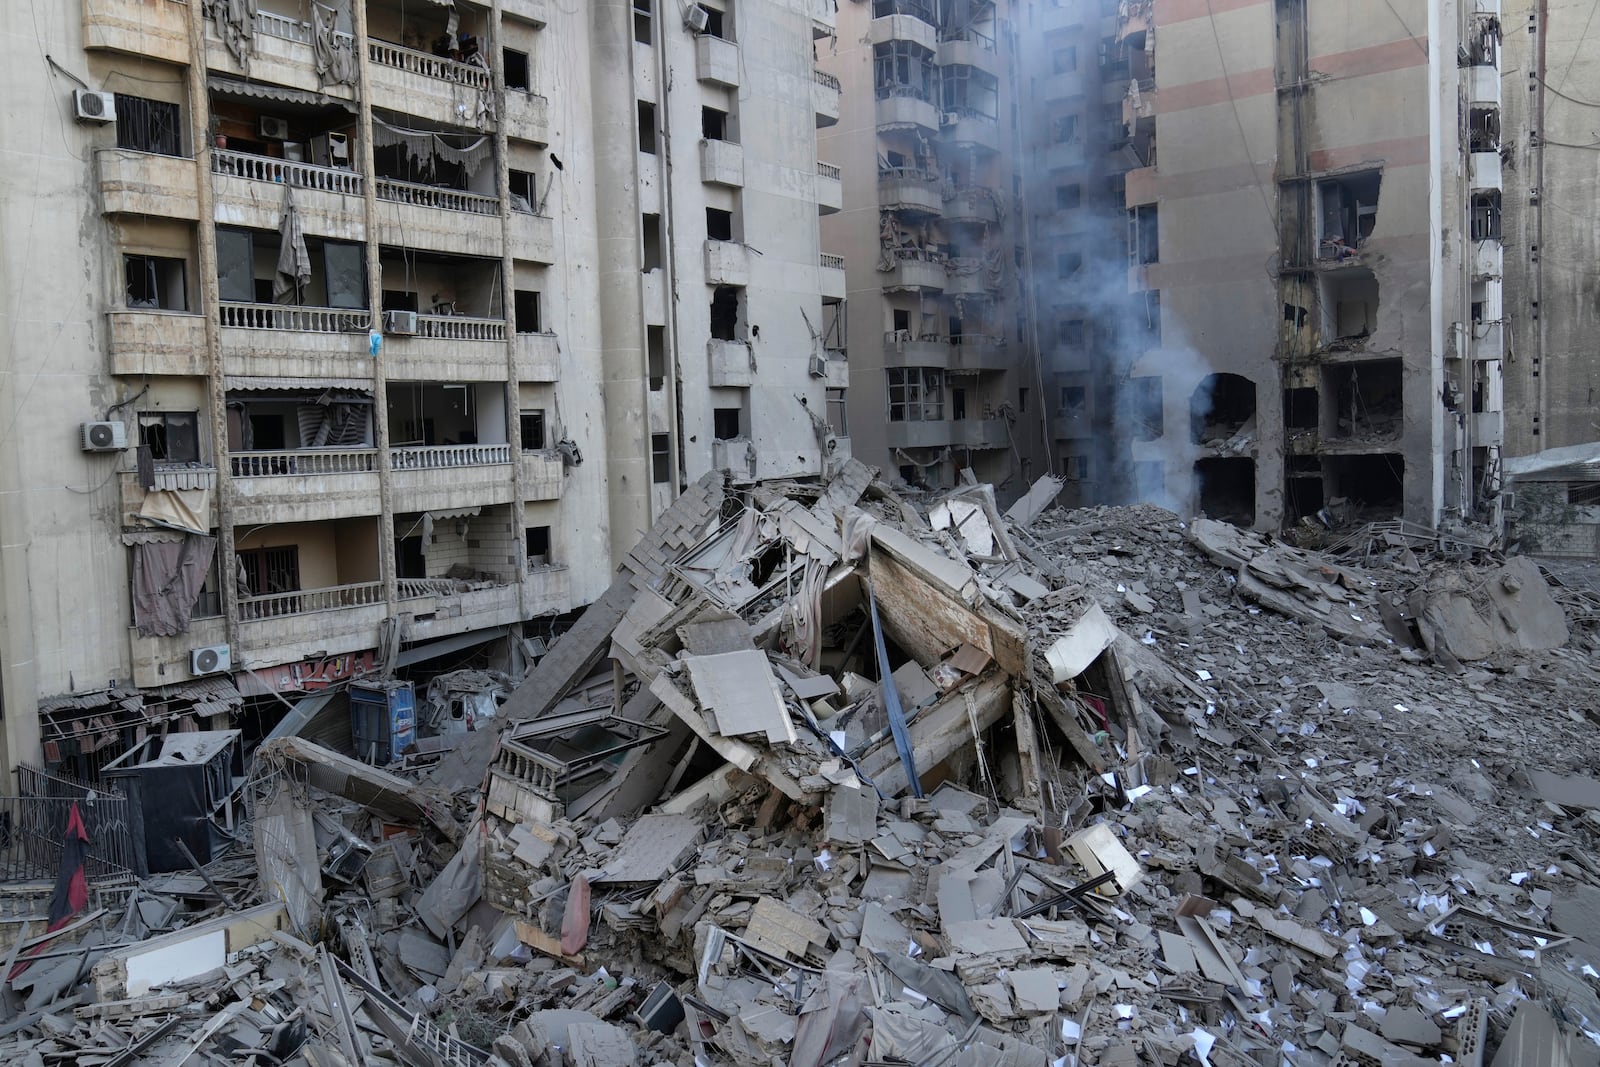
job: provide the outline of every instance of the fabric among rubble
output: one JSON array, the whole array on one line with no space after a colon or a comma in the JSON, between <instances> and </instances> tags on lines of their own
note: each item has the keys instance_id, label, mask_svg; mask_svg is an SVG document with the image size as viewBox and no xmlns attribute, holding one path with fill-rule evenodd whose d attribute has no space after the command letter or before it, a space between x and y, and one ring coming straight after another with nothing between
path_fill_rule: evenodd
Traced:
<instances>
[{"instance_id":1,"label":"fabric among rubble","mask_svg":"<svg viewBox=\"0 0 1600 1067\"><path fill-rule=\"evenodd\" d=\"M1531 1064L1600 1062L1600 782L1594 762L1596 614L1565 611L1587 601L1525 558L1447 559L1424 542L1380 532L1338 556L1149 507L1053 510L1059 483L1045 478L1003 515L989 486L902 496L854 462L829 484L764 483L739 496L713 480L691 488L632 554L609 592L554 645L502 708L464 716L477 727L383 769L289 736L261 745L240 785L249 819L221 860L96 891L84 910L53 934L23 913L12 921L4 1047L15 1062L493 1065L822 1065ZM428 702L445 710L486 680L465 672L437 685Z\"/></svg>"}]
</instances>

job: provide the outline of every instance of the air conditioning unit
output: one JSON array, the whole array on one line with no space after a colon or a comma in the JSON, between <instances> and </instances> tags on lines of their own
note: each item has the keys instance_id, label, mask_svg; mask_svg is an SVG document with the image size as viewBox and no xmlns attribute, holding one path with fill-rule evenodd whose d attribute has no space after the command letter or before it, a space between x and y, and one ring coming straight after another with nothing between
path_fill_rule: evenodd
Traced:
<instances>
[{"instance_id":1,"label":"air conditioning unit","mask_svg":"<svg viewBox=\"0 0 1600 1067\"><path fill-rule=\"evenodd\" d=\"M259 119L259 132L262 138L281 141L289 139L289 125L287 120L279 117L262 115Z\"/></svg>"},{"instance_id":2,"label":"air conditioning unit","mask_svg":"<svg viewBox=\"0 0 1600 1067\"><path fill-rule=\"evenodd\" d=\"M87 452L103 452L124 451L128 449L127 428L123 422L86 422L81 425L81 448Z\"/></svg>"},{"instance_id":3,"label":"air conditioning unit","mask_svg":"<svg viewBox=\"0 0 1600 1067\"><path fill-rule=\"evenodd\" d=\"M191 675L204 675L231 671L231 651L228 645L198 647L191 650L190 671Z\"/></svg>"},{"instance_id":4,"label":"air conditioning unit","mask_svg":"<svg viewBox=\"0 0 1600 1067\"><path fill-rule=\"evenodd\" d=\"M350 161L349 140L348 135L341 133L328 133L311 138L312 160L317 165L333 167L349 167Z\"/></svg>"},{"instance_id":5,"label":"air conditioning unit","mask_svg":"<svg viewBox=\"0 0 1600 1067\"><path fill-rule=\"evenodd\" d=\"M818 379L825 378L827 373L827 361L824 357L817 355L811 355L809 359L809 364L808 368L811 376Z\"/></svg>"},{"instance_id":6,"label":"air conditioning unit","mask_svg":"<svg viewBox=\"0 0 1600 1067\"><path fill-rule=\"evenodd\" d=\"M103 124L116 122L115 97L113 93L84 89L74 90L75 118L81 122Z\"/></svg>"},{"instance_id":7,"label":"air conditioning unit","mask_svg":"<svg viewBox=\"0 0 1600 1067\"><path fill-rule=\"evenodd\" d=\"M418 322L418 313L414 311L396 310L389 310L384 312L383 319L383 330L386 334L399 335L412 335L417 332Z\"/></svg>"},{"instance_id":8,"label":"air conditioning unit","mask_svg":"<svg viewBox=\"0 0 1600 1067\"><path fill-rule=\"evenodd\" d=\"M940 123L941 127L952 126L958 123L961 117L958 112L941 112Z\"/></svg>"},{"instance_id":9,"label":"air conditioning unit","mask_svg":"<svg viewBox=\"0 0 1600 1067\"><path fill-rule=\"evenodd\" d=\"M698 4L691 4L684 12L683 20L685 27L695 34L705 33L709 23L709 12Z\"/></svg>"}]
</instances>

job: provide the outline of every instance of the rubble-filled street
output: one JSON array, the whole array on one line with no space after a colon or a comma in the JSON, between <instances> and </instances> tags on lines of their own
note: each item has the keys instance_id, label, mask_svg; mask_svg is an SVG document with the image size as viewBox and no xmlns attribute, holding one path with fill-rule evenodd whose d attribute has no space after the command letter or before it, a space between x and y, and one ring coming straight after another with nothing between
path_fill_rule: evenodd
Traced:
<instances>
[{"instance_id":1,"label":"rubble-filled street","mask_svg":"<svg viewBox=\"0 0 1600 1067\"><path fill-rule=\"evenodd\" d=\"M150 875L120 877L95 857L109 829L94 794L78 796L58 880L6 886L4 1055L10 1064L503 1065L507 1067L928 1065L1532 1065L1600 1063L1600 765L1596 759L1596 600L1577 571L1552 579L1529 557L1502 558L1459 539L1369 525L1317 550L1148 507L1059 510L1048 477L1003 515L988 485L905 496L853 461L827 485L784 481L737 491L712 474L679 497L595 602L474 730L395 751L384 767L288 734L241 755L236 733L174 734L139 754L134 789L161 794L119 832L140 836ZM155 814L190 794L214 800L200 829Z\"/></svg>"}]
</instances>

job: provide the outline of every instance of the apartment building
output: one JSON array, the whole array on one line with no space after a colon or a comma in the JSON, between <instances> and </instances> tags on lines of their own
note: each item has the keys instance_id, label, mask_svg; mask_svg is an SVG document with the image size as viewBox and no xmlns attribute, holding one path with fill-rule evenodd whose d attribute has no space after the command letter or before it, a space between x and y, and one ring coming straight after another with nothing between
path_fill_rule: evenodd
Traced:
<instances>
[{"instance_id":1,"label":"apartment building","mask_svg":"<svg viewBox=\"0 0 1600 1067\"><path fill-rule=\"evenodd\" d=\"M1143 499L1264 528L1370 519L1407 520L1432 527L1448 517L1494 518L1502 419L1500 303L1499 3L1380 0L1324 6L1292 0L1203 4L1180 0L1124 0L1116 5L1066 5L1077 18L1099 20L1100 116L1087 129L1105 139L1088 151L1112 156L1102 180L1123 192L1122 238L1094 239L1093 210L1065 208L1084 216L1082 264L1071 247L1061 269L1109 309L1119 287L1127 299L1109 327L1086 314L1083 332L1107 364L1053 394L1055 425L1088 423L1083 445L1059 437L1070 477L1078 454L1090 463L1089 500ZM1121 122L1110 121L1115 94Z\"/></svg>"},{"instance_id":2,"label":"apartment building","mask_svg":"<svg viewBox=\"0 0 1600 1067\"><path fill-rule=\"evenodd\" d=\"M838 5L838 36L820 57L821 67L843 87L840 119L819 137L823 155L843 169L843 210L823 221L827 249L843 258L847 301L829 309L829 335L848 353L850 387L846 406L853 453L920 486L951 486L964 467L1009 492L1030 476L1042 426L1038 380L1022 281L1027 258L1021 215L1015 37L1009 3L999 0L849 0Z\"/></svg>"},{"instance_id":3,"label":"apartment building","mask_svg":"<svg viewBox=\"0 0 1600 1067\"><path fill-rule=\"evenodd\" d=\"M88 773L146 732L223 725L243 708L266 706L265 723L354 674L437 663L475 651L494 666L537 651L551 619L600 595L617 559L684 483L717 466L741 478L818 472L850 447L827 427L828 382L843 383L822 342L822 292L839 290L839 270L819 252L819 200L837 207L837 172L818 167L814 129L837 110L837 91L815 76L813 42L832 33L831 6L816 0L714 0L698 5L625 0L589 4L270 0L250 5L152 0L31 3L31 17L11 21L0 134L14 177L0 189L0 319L8 338L0 438L0 679L6 766L42 759Z\"/></svg>"}]
</instances>

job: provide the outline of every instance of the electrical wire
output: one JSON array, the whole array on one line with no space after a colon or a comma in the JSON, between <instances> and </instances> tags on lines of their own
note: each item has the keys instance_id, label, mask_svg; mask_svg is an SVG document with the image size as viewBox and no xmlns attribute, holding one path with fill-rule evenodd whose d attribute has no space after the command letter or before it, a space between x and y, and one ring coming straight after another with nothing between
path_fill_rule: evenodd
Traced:
<instances>
[{"instance_id":1,"label":"electrical wire","mask_svg":"<svg viewBox=\"0 0 1600 1067\"><path fill-rule=\"evenodd\" d=\"M1600 0L1594 0L1591 6L1583 28L1574 47L1572 56L1563 72L1560 85L1565 85L1578 58L1583 55L1583 45L1589 33L1595 19L1596 13L1600 11Z\"/></svg>"},{"instance_id":2,"label":"electrical wire","mask_svg":"<svg viewBox=\"0 0 1600 1067\"><path fill-rule=\"evenodd\" d=\"M1275 229L1278 225L1278 218L1264 185L1261 181L1251 154L1249 142L1231 83L1231 76L1227 68L1216 17L1211 0L1205 0L1208 19L1232 114L1241 137L1246 163L1251 168L1252 178L1260 194L1269 219L1269 225Z\"/></svg>"}]
</instances>

